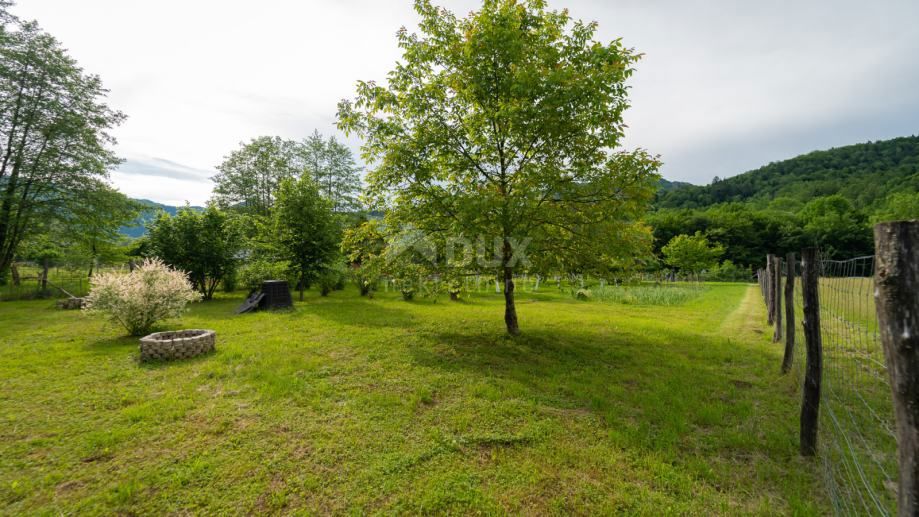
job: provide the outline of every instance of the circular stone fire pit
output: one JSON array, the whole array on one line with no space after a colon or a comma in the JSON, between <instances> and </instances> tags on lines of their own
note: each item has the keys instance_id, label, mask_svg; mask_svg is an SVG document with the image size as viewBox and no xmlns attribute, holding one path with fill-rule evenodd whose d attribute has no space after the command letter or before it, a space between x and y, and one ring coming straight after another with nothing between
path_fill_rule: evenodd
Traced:
<instances>
[{"instance_id":1,"label":"circular stone fire pit","mask_svg":"<svg viewBox=\"0 0 919 517\"><path fill-rule=\"evenodd\" d=\"M151 334L140 339L140 361L184 359L204 354L215 350L216 333L212 330L196 329L162 332Z\"/></svg>"}]
</instances>

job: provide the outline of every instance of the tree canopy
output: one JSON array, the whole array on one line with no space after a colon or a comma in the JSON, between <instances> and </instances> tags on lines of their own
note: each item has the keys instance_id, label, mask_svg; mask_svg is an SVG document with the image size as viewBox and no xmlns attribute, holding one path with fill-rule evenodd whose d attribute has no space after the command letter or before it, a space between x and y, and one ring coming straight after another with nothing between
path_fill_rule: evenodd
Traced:
<instances>
[{"instance_id":1,"label":"tree canopy","mask_svg":"<svg viewBox=\"0 0 919 517\"><path fill-rule=\"evenodd\" d=\"M626 84L640 55L616 40L604 44L594 40L597 24L572 20L567 11L549 11L543 1L486 0L480 9L461 19L425 0L417 0L414 6L420 18L420 33L398 32L402 58L384 84L360 81L356 98L339 104L339 127L364 136L363 157L372 167L367 178L369 196L387 209L387 224L393 228L411 225L418 230L496 246L497 263L487 261L478 267L502 272L504 280L506 326L511 335L519 332L513 294L513 274L526 254L552 254L560 264L580 262L585 253L597 254L599 245L608 256L630 254L614 238L622 227L634 226L655 192L658 161L643 150L625 151L618 149L626 127L621 116L628 105Z\"/></svg>"},{"instance_id":2,"label":"tree canopy","mask_svg":"<svg viewBox=\"0 0 919 517\"><path fill-rule=\"evenodd\" d=\"M265 136L254 138L229 154L217 168L219 172L212 179L215 183L213 199L220 207L229 208L260 216L268 216L274 203L279 186L285 179L298 179L305 174L311 176L319 186L321 194L331 201L333 208L338 211L352 210L358 207L357 194L360 189L359 169L356 165L350 149L332 137L325 139L316 131L304 141L297 141Z\"/></svg>"},{"instance_id":3,"label":"tree canopy","mask_svg":"<svg viewBox=\"0 0 919 517\"><path fill-rule=\"evenodd\" d=\"M679 235L671 239L669 243L662 248L665 262L669 265L676 268L685 273L697 273L715 266L724 251L723 247L719 245L711 245L706 237L701 232L697 232L693 235Z\"/></svg>"},{"instance_id":4,"label":"tree canopy","mask_svg":"<svg viewBox=\"0 0 919 517\"><path fill-rule=\"evenodd\" d=\"M187 273L194 288L200 292L206 300L211 298L221 280L235 272L242 243L241 229L231 215L211 204L203 211L194 210L187 207L178 211L174 217L162 211L149 227L149 241L152 254L171 266Z\"/></svg>"}]
</instances>

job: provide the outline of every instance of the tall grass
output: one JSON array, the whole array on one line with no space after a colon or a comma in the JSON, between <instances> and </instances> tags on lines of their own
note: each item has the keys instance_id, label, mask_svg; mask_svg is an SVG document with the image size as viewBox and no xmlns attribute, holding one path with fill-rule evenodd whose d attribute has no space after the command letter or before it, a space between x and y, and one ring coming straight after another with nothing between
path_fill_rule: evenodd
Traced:
<instances>
[{"instance_id":1,"label":"tall grass","mask_svg":"<svg viewBox=\"0 0 919 517\"><path fill-rule=\"evenodd\" d=\"M684 284L682 285L657 285L595 286L589 289L579 290L572 290L572 295L579 298L578 293L586 293L586 298L594 300L632 305L674 306L682 304L699 297L703 294L704 288L699 284Z\"/></svg>"}]
</instances>

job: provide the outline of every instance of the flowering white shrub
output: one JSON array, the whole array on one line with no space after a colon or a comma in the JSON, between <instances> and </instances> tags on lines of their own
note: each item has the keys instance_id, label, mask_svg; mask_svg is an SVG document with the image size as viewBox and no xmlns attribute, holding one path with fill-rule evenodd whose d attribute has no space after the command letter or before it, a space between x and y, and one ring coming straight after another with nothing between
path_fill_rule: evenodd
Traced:
<instances>
[{"instance_id":1,"label":"flowering white shrub","mask_svg":"<svg viewBox=\"0 0 919 517\"><path fill-rule=\"evenodd\" d=\"M88 313L100 313L109 316L111 320L121 325L132 335L142 335L148 333L156 322L181 316L187 304L201 299L201 294L194 290L185 273L176 270L155 259L147 259L140 266L128 274L118 273L102 273L93 278L91 291L85 299L84 310Z\"/></svg>"}]
</instances>

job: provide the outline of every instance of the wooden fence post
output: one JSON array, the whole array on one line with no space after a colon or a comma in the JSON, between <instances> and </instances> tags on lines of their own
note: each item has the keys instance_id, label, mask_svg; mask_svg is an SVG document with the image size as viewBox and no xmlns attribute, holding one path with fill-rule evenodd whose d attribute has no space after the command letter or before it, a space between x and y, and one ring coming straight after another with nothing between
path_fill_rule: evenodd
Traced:
<instances>
[{"instance_id":1,"label":"wooden fence post","mask_svg":"<svg viewBox=\"0 0 919 517\"><path fill-rule=\"evenodd\" d=\"M773 263L774 259L774 255L768 254L765 274L766 282L766 293L767 315L767 322L770 326L774 324L774 282L773 278L774 270Z\"/></svg>"},{"instance_id":2,"label":"wooden fence post","mask_svg":"<svg viewBox=\"0 0 919 517\"><path fill-rule=\"evenodd\" d=\"M781 372L786 374L792 367L794 355L795 337L794 291L795 289L795 253L788 253L786 259L786 281L784 290L785 302L785 317L786 321L785 348Z\"/></svg>"},{"instance_id":3,"label":"wooden fence post","mask_svg":"<svg viewBox=\"0 0 919 517\"><path fill-rule=\"evenodd\" d=\"M782 315L782 259L778 256L773 256L773 275L774 281L773 292L774 296L773 309L774 315L773 317L775 325L773 338L773 342L780 342L783 336Z\"/></svg>"},{"instance_id":4,"label":"wooden fence post","mask_svg":"<svg viewBox=\"0 0 919 517\"><path fill-rule=\"evenodd\" d=\"M806 346L806 366L800 427L800 451L803 456L812 456L816 454L818 421L822 374L822 341L819 308L819 266L816 248L807 248L802 253L802 286L804 319L803 323Z\"/></svg>"},{"instance_id":5,"label":"wooden fence post","mask_svg":"<svg viewBox=\"0 0 919 517\"><path fill-rule=\"evenodd\" d=\"M919 320L919 221L877 224L874 229L875 249L875 293L880 337L882 342L893 395L899 456L898 513L901 517L919 515Z\"/></svg>"}]
</instances>

